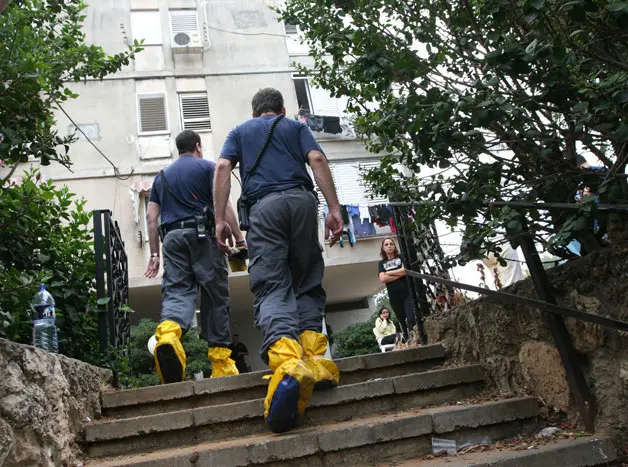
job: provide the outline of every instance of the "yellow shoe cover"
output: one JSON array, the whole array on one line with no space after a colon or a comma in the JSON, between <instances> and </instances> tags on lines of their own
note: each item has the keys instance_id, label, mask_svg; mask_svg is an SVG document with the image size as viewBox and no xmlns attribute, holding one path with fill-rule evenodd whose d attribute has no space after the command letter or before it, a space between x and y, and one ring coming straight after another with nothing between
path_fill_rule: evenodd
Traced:
<instances>
[{"instance_id":1,"label":"yellow shoe cover","mask_svg":"<svg viewBox=\"0 0 628 467\"><path fill-rule=\"evenodd\" d=\"M166 320L159 324L156 329L155 335L157 342L155 348L154 355L157 372L162 384L180 382L185 379L186 355L180 340L182 333L181 327L175 321Z\"/></svg>"},{"instance_id":2,"label":"yellow shoe cover","mask_svg":"<svg viewBox=\"0 0 628 467\"><path fill-rule=\"evenodd\" d=\"M314 389L319 389L336 386L339 382L339 370L336 364L332 361L323 357L326 351L328 343L327 336L314 331L309 330L304 332L299 336L303 351L303 360L315 376L316 383Z\"/></svg>"},{"instance_id":3,"label":"yellow shoe cover","mask_svg":"<svg viewBox=\"0 0 628 467\"><path fill-rule=\"evenodd\" d=\"M296 341L283 336L268 349L269 365L273 372L268 388L266 398L264 402L264 413L265 419L271 430L276 433L285 432L295 427L299 416L303 414L311 399L315 380L313 374L301 359L302 351L300 344Z\"/></svg>"},{"instance_id":4,"label":"yellow shoe cover","mask_svg":"<svg viewBox=\"0 0 628 467\"><path fill-rule=\"evenodd\" d=\"M227 376L238 375L239 373L234 361L230 358L231 350L227 348L217 347L210 347L208 350L208 358L212 364L212 372L211 377L215 378Z\"/></svg>"}]
</instances>

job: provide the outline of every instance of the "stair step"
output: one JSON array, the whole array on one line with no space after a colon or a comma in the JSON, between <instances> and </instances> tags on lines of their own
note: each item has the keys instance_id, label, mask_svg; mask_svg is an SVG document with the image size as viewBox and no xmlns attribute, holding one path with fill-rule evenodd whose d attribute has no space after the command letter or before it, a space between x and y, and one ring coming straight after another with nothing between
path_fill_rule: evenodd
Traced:
<instances>
[{"instance_id":1,"label":"stair step","mask_svg":"<svg viewBox=\"0 0 628 467\"><path fill-rule=\"evenodd\" d=\"M189 381L173 384L155 386L137 389L103 393L101 398L104 417L128 418L165 412L242 401L264 397L268 381L261 378L271 371L261 371L232 377L210 378L199 381ZM340 359L336 360L341 374L341 385L352 384L369 380L375 377L389 377L427 371L442 363L445 357L445 349L440 343L412 349Z\"/></svg>"},{"instance_id":2,"label":"stair step","mask_svg":"<svg viewBox=\"0 0 628 467\"><path fill-rule=\"evenodd\" d=\"M591 437L574 440L562 440L539 446L534 449L519 451L514 450L494 451L488 451L429 460L409 460L394 464L395 467L440 467L444 465L451 467L579 467L609 466L618 459L612 440L605 438ZM387 466L391 464L381 464L380 467Z\"/></svg>"},{"instance_id":3,"label":"stair step","mask_svg":"<svg viewBox=\"0 0 628 467\"><path fill-rule=\"evenodd\" d=\"M93 423L85 427L85 439L89 444L88 450L91 457L132 453L167 447L188 445L199 439L206 441L215 441L269 432L263 419L263 398L253 400L111 421ZM446 402L454 402L478 394L483 388L483 372L480 364L387 378L381 378L366 382L347 385L316 392L302 422L303 426L344 421L354 418L418 408Z\"/></svg>"},{"instance_id":4,"label":"stair step","mask_svg":"<svg viewBox=\"0 0 628 467\"><path fill-rule=\"evenodd\" d=\"M368 465L376 463L397 461L429 454L431 450L431 436L447 437L453 439L486 436L496 440L513 436L523 431L529 432L537 427L536 418L540 412L535 398L523 397L481 404L458 407L444 407L384 415L320 426L298 429L283 435L265 434L218 442L205 442L184 448L164 449L149 453L111 459L93 460L87 464L94 467L130 466L173 467L194 465L245 466L255 464L313 466L346 464L351 465Z\"/></svg>"}]
</instances>

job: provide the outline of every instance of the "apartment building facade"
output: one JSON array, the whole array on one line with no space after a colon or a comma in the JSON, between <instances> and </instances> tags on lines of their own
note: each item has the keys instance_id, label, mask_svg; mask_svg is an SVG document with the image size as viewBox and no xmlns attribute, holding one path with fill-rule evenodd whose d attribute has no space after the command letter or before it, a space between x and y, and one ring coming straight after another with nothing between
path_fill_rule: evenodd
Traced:
<instances>
[{"instance_id":1,"label":"apartment building facade","mask_svg":"<svg viewBox=\"0 0 628 467\"><path fill-rule=\"evenodd\" d=\"M70 118L58 113L59 132L69 134L76 131L79 139L71 149L72 171L56 165L41 168L44 177L69 186L73 192L85 198L90 209L110 209L119 224L129 257L130 303L135 310L134 321L142 317L158 319L161 307L161 279L146 279L143 274L150 255L145 218L147 198L154 176L178 156L174 142L176 136L182 129L193 129L201 135L205 158L215 160L228 133L234 126L251 116L250 100L258 89L272 85L284 94L288 118L298 118L310 126L330 161L342 204L349 206L356 240L352 246L346 236L344 246L329 247L321 236L326 264L325 285L328 295L327 322L335 332L367 316L368 298L382 288L376 275L381 237L390 233L390 227L368 222L368 207L386 202L369 199L361 180L360 167L378 163L355 136L345 112L346 100L332 98L295 71L292 62L308 63L307 50L298 40L298 28L279 22L270 7L275 1L255 0L89 0L85 25L86 41L103 46L110 53L123 52L132 41L143 40L144 49L128 67L102 81L86 81L69 86L81 97L63 105ZM252 295L249 290L247 272L230 274L231 305L233 329L252 352L261 342L261 335L253 327ZM239 194L238 182L233 178L232 198L234 202ZM263 363L253 356L250 360L253 368L261 368Z\"/></svg>"}]
</instances>

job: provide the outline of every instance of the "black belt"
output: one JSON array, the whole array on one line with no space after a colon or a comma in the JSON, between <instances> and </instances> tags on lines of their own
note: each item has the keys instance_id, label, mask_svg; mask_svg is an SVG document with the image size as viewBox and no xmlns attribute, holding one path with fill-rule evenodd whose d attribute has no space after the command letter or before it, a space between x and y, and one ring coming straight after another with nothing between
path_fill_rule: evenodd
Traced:
<instances>
[{"instance_id":1,"label":"black belt","mask_svg":"<svg viewBox=\"0 0 628 467\"><path fill-rule=\"evenodd\" d=\"M189 228L193 228L195 229L197 225L195 220L181 220L183 221L178 221L168 224L164 225L162 224L159 228L161 231L162 237L165 237L166 234L172 231L182 229Z\"/></svg>"}]
</instances>

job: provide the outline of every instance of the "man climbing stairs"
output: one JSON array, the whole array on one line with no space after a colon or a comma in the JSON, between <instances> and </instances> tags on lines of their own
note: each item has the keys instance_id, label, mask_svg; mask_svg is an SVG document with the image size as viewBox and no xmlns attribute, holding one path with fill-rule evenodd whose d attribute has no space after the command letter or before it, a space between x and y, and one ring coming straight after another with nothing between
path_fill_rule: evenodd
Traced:
<instances>
[{"instance_id":1,"label":"man climbing stairs","mask_svg":"<svg viewBox=\"0 0 628 467\"><path fill-rule=\"evenodd\" d=\"M528 466L584 466L611 465L616 459L614 448L608 439L594 437L550 443L534 450L518 451L491 451L447 458L425 459L433 454L432 439L437 438L455 441L458 446L480 439L492 442L537 432L541 426L539 406L535 398L527 397L487 400L481 396L484 389L484 376L480 365L447 366L443 346L436 344L413 349L336 360L341 373L340 386L316 392L299 428L282 435L271 434L263 419L263 402L267 380L261 378L267 371L224 378L209 379L102 394L104 419L84 427L88 466L242 466L250 465L299 466L354 465L453 466L471 465Z\"/></svg>"}]
</instances>

